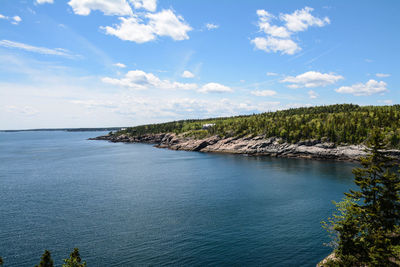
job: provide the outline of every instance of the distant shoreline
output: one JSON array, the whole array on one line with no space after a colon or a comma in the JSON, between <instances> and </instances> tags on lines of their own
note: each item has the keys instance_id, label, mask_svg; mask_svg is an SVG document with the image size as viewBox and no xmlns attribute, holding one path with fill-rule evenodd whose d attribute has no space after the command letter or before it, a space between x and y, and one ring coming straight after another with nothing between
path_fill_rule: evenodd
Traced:
<instances>
[{"instance_id":1,"label":"distant shoreline","mask_svg":"<svg viewBox=\"0 0 400 267\"><path fill-rule=\"evenodd\" d=\"M107 127L103 128L51 128L35 129L31 129L11 130L0 130L0 132L19 132L38 131L58 131L77 132L97 131L118 131L122 129L124 129L124 127Z\"/></svg>"},{"instance_id":2,"label":"distant shoreline","mask_svg":"<svg viewBox=\"0 0 400 267\"><path fill-rule=\"evenodd\" d=\"M255 136L222 138L217 136L213 136L201 139L196 139L173 133L163 133L161 134L147 134L138 136L120 135L107 135L88 139L91 140L106 140L112 142L135 143L144 143L153 144L159 148L167 148L173 150L178 150L237 154L244 154L256 156L266 156L292 158L300 158L324 160L347 161L359 161L360 157L367 155L367 148L363 145L337 145L333 143L319 141L315 140L301 141L294 144L283 142L282 139L273 137L269 138L262 136ZM386 150L389 155L400 160L400 150Z\"/></svg>"}]
</instances>

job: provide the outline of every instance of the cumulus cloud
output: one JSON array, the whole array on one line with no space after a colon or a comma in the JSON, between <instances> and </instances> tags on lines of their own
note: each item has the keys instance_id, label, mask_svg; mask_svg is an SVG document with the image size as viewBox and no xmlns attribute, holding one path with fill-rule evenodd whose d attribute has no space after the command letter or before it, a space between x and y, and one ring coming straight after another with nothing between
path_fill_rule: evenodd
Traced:
<instances>
[{"instance_id":1,"label":"cumulus cloud","mask_svg":"<svg viewBox=\"0 0 400 267\"><path fill-rule=\"evenodd\" d=\"M309 91L308 92L309 98L314 99L315 99L319 96L318 95L315 91L311 90Z\"/></svg>"},{"instance_id":2,"label":"cumulus cloud","mask_svg":"<svg viewBox=\"0 0 400 267\"><path fill-rule=\"evenodd\" d=\"M286 54L291 55L302 49L295 43L295 42L290 39L280 39L272 37L266 37L268 38L260 37L256 37L255 39L251 40L251 43L253 43L257 49L262 50L268 52L281 52L282 54Z\"/></svg>"},{"instance_id":3,"label":"cumulus cloud","mask_svg":"<svg viewBox=\"0 0 400 267\"><path fill-rule=\"evenodd\" d=\"M124 77L119 79L115 78L106 77L102 78L102 82L110 84L130 88L138 90L145 90L150 88L165 89L176 89L193 90L197 88L197 85L193 83L186 83L172 82L168 80L162 80L153 74L151 73L147 73L141 70L133 70L126 73Z\"/></svg>"},{"instance_id":4,"label":"cumulus cloud","mask_svg":"<svg viewBox=\"0 0 400 267\"><path fill-rule=\"evenodd\" d=\"M208 30L213 30L219 28L219 25L211 23L208 23L205 25Z\"/></svg>"},{"instance_id":5,"label":"cumulus cloud","mask_svg":"<svg viewBox=\"0 0 400 267\"><path fill-rule=\"evenodd\" d=\"M292 38L293 33L299 32L307 30L311 26L322 27L330 23L328 16L322 19L315 17L311 14L314 8L306 7L302 9L294 11L292 14L280 14L278 18L265 10L257 10L258 19L258 27L261 32L265 33L266 37L256 37L250 41L257 49L269 52L279 53L291 55L301 50L297 43ZM273 21L278 19L284 24L279 26L272 24Z\"/></svg>"},{"instance_id":6,"label":"cumulus cloud","mask_svg":"<svg viewBox=\"0 0 400 267\"><path fill-rule=\"evenodd\" d=\"M108 26L104 27L106 34L113 35L121 39L121 40L130 41L138 43L142 43L154 40L156 37L152 28L150 25L143 24L139 18L135 16L128 18L120 17L121 23L115 27Z\"/></svg>"},{"instance_id":7,"label":"cumulus cloud","mask_svg":"<svg viewBox=\"0 0 400 267\"><path fill-rule=\"evenodd\" d=\"M387 91L387 85L386 83L382 81L377 81L372 79L368 81L369 82L355 84L351 86L343 86L335 90L336 92L346 94L351 94L357 96L368 96L374 94L383 93Z\"/></svg>"},{"instance_id":8,"label":"cumulus cloud","mask_svg":"<svg viewBox=\"0 0 400 267\"><path fill-rule=\"evenodd\" d=\"M156 10L157 6L157 1L155 0L130 0L130 1L133 5L135 9L145 9L149 11L153 12Z\"/></svg>"},{"instance_id":9,"label":"cumulus cloud","mask_svg":"<svg viewBox=\"0 0 400 267\"><path fill-rule=\"evenodd\" d=\"M296 76L289 76L283 79L281 82L287 83L291 83L287 87L293 88L297 88L304 87L308 88L313 87L323 87L328 85L333 84L342 79L344 79L343 76L330 73L322 73L314 71L310 71Z\"/></svg>"},{"instance_id":10,"label":"cumulus cloud","mask_svg":"<svg viewBox=\"0 0 400 267\"><path fill-rule=\"evenodd\" d=\"M152 27L155 34L161 36L168 36L175 40L180 40L189 39L187 32L193 30L184 20L182 16L176 16L172 10L163 10L157 13L151 14L147 14L146 17L150 19L149 24Z\"/></svg>"},{"instance_id":11,"label":"cumulus cloud","mask_svg":"<svg viewBox=\"0 0 400 267\"><path fill-rule=\"evenodd\" d=\"M103 28L107 34L113 35L121 39L138 43L142 43L154 40L159 36L166 36L170 37L174 40L180 40L189 39L188 32L193 29L184 21L183 17L175 15L172 10L164 10L157 13L149 13L144 16L148 21L147 23L141 18L136 15L134 15L128 18L120 17L121 23L113 27L109 26L103 27Z\"/></svg>"},{"instance_id":12,"label":"cumulus cloud","mask_svg":"<svg viewBox=\"0 0 400 267\"><path fill-rule=\"evenodd\" d=\"M9 48L14 48L23 50L36 53L48 55L54 55L68 57L75 57L75 56L71 54L68 50L60 48L56 48L52 49L51 48L39 47L26 44L12 41L8 40L0 40L0 46L6 47Z\"/></svg>"},{"instance_id":13,"label":"cumulus cloud","mask_svg":"<svg viewBox=\"0 0 400 267\"><path fill-rule=\"evenodd\" d=\"M128 15L132 15L132 10L129 4L126 0L71 0L67 3L72 7L74 13L80 15L86 16L90 14L92 10L97 10L102 12L106 15L122 15L120 16Z\"/></svg>"},{"instance_id":14,"label":"cumulus cloud","mask_svg":"<svg viewBox=\"0 0 400 267\"><path fill-rule=\"evenodd\" d=\"M55 2L52 0L36 0L35 3L38 4L44 4L47 3L52 4Z\"/></svg>"},{"instance_id":15,"label":"cumulus cloud","mask_svg":"<svg viewBox=\"0 0 400 267\"><path fill-rule=\"evenodd\" d=\"M113 65L120 68L124 68L127 66L125 64L121 63L116 63L114 64Z\"/></svg>"},{"instance_id":16,"label":"cumulus cloud","mask_svg":"<svg viewBox=\"0 0 400 267\"><path fill-rule=\"evenodd\" d=\"M182 40L189 39L188 32L193 29L187 24L182 16L176 15L172 9L167 9L156 12L157 6L157 0L71 0L67 3L72 7L74 14L88 16L92 11L97 10L107 15L114 15L119 16L120 23L110 26L104 26L100 27L106 34L115 36L123 40L139 43L143 43L155 40L160 36L167 36L175 40ZM135 14L132 8L139 10Z\"/></svg>"},{"instance_id":17,"label":"cumulus cloud","mask_svg":"<svg viewBox=\"0 0 400 267\"><path fill-rule=\"evenodd\" d=\"M255 91L251 91L251 95L252 94L256 96L261 96L265 97L268 96L273 96L277 94L277 92L272 90L253 90Z\"/></svg>"},{"instance_id":18,"label":"cumulus cloud","mask_svg":"<svg viewBox=\"0 0 400 267\"><path fill-rule=\"evenodd\" d=\"M293 32L303 31L307 30L308 27L313 26L322 27L330 23L330 21L328 17L321 19L313 16L311 13L313 10L313 8L307 7L304 8L300 10L297 10L291 14L282 14L280 15L280 19L285 22L285 25L287 29Z\"/></svg>"},{"instance_id":19,"label":"cumulus cloud","mask_svg":"<svg viewBox=\"0 0 400 267\"><path fill-rule=\"evenodd\" d=\"M196 76L191 72L186 70L182 73L181 77L186 78L193 78Z\"/></svg>"},{"instance_id":20,"label":"cumulus cloud","mask_svg":"<svg viewBox=\"0 0 400 267\"><path fill-rule=\"evenodd\" d=\"M230 87L217 83L212 82L204 85L198 90L198 92L203 93L222 93L233 92L233 91Z\"/></svg>"},{"instance_id":21,"label":"cumulus cloud","mask_svg":"<svg viewBox=\"0 0 400 267\"><path fill-rule=\"evenodd\" d=\"M383 78L390 77L391 75L390 74L380 73L376 73L376 77Z\"/></svg>"}]
</instances>

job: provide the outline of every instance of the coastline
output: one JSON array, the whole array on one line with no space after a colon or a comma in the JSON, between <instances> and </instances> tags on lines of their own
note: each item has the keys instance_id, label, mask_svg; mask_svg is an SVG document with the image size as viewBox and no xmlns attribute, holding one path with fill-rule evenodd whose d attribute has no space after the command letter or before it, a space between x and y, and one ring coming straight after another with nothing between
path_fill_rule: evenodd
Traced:
<instances>
[{"instance_id":1,"label":"coastline","mask_svg":"<svg viewBox=\"0 0 400 267\"><path fill-rule=\"evenodd\" d=\"M336 145L333 143L315 140L301 141L294 144L283 142L281 139L273 137L269 138L262 136L233 137L223 138L215 136L199 139L188 137L182 134L178 135L174 133L164 133L160 134L148 134L137 136L130 136L123 134L118 136L112 135L107 135L88 139L91 140L106 140L112 142L135 143L141 143L154 144L155 147L162 148L167 148L173 150L178 150L219 153L238 154L243 154L257 156L264 156L294 158L301 158L321 160L352 161L358 161L360 157L365 156L367 149L365 145ZM388 155L400 160L400 150L387 150Z\"/></svg>"}]
</instances>

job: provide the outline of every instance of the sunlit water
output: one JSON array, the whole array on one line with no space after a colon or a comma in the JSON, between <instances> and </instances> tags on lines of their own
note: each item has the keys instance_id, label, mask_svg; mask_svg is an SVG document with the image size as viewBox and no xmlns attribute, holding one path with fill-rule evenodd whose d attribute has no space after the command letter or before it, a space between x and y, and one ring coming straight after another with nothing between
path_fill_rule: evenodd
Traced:
<instances>
[{"instance_id":1,"label":"sunlit water","mask_svg":"<svg viewBox=\"0 0 400 267\"><path fill-rule=\"evenodd\" d=\"M0 254L5 262L5 266L31 266L38 264L44 249L50 250L58 267L74 247L79 247L83 258L92 266L176 265L204 266L208 265L245 266L313 266L330 252L330 248L322 246L328 240L326 232L320 227L320 221L327 218L334 210L330 200L340 200L344 192L353 186L351 170L355 164L348 163L246 156L177 151L155 148L150 145L113 143L102 141L87 141L102 132L19 132L15 133L0 133Z\"/></svg>"}]
</instances>

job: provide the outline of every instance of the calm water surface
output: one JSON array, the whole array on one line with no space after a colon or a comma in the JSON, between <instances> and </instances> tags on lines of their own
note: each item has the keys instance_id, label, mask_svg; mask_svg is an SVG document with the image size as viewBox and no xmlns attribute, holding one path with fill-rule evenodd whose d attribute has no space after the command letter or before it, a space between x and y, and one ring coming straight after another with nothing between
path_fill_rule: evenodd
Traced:
<instances>
[{"instance_id":1,"label":"calm water surface","mask_svg":"<svg viewBox=\"0 0 400 267\"><path fill-rule=\"evenodd\" d=\"M74 247L78 247L89 266L181 265L202 266L210 265L243 266L313 266L331 251L322 244L328 241L326 232L320 227L320 221L327 218L334 210L330 200L340 200L344 192L353 186L351 170L355 164L292 159L264 158L165 150L142 144L115 144L102 141L89 141L85 139L102 134L101 132L19 132L15 133L0 133L0 253L7 266L31 266L38 264L44 249L50 250L58 267Z\"/></svg>"}]
</instances>

